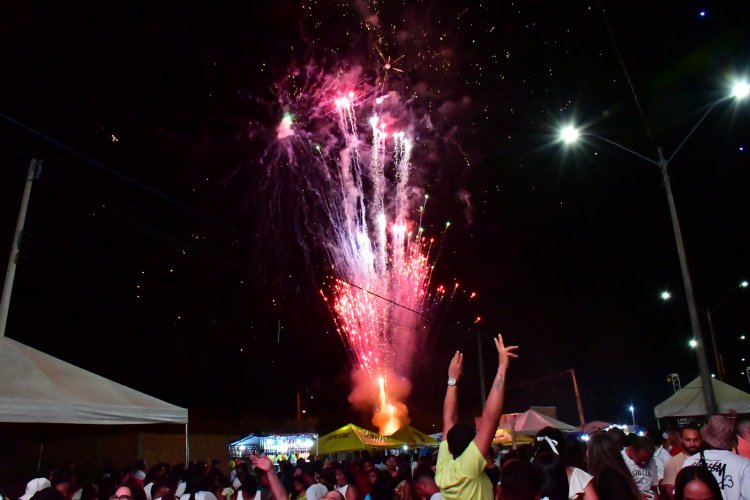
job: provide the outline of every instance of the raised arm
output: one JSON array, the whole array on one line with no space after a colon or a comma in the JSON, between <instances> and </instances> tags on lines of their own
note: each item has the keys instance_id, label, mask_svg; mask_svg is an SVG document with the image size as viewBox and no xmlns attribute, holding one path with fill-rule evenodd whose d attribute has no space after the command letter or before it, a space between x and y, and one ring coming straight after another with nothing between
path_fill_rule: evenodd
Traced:
<instances>
[{"instance_id":1,"label":"raised arm","mask_svg":"<svg viewBox=\"0 0 750 500\"><path fill-rule=\"evenodd\" d=\"M270 487L274 500L283 500L287 499L287 491L276 474L272 461L266 456L261 456L251 455L251 460L254 466L265 472L268 478Z\"/></svg>"},{"instance_id":2,"label":"raised arm","mask_svg":"<svg viewBox=\"0 0 750 500\"><path fill-rule=\"evenodd\" d=\"M511 351L517 350L517 346L510 346L506 347L503 342L502 335L498 334L497 338L494 339L498 354L499 359L497 372L486 401L478 431L474 439L476 446L483 455L487 455L498 425L503 403L507 371L511 358L515 358L518 356Z\"/></svg>"},{"instance_id":3,"label":"raised arm","mask_svg":"<svg viewBox=\"0 0 750 500\"><path fill-rule=\"evenodd\" d=\"M463 360L463 354L457 350L450 363L448 371L448 378L449 382L447 386L443 410L443 423L442 440L446 440L448 431L456 424L458 411L457 392L457 382L460 378L462 374Z\"/></svg>"}]
</instances>

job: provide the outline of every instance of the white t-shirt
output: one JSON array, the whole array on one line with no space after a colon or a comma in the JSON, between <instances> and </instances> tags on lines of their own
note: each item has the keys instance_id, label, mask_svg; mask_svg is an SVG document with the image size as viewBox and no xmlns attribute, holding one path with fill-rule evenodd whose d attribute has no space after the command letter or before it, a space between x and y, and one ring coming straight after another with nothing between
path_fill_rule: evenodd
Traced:
<instances>
[{"instance_id":1,"label":"white t-shirt","mask_svg":"<svg viewBox=\"0 0 750 500\"><path fill-rule=\"evenodd\" d=\"M179 481L175 492L175 497L177 498L181 498L181 497L184 493L186 489L186 482L184 481Z\"/></svg>"},{"instance_id":2,"label":"white t-shirt","mask_svg":"<svg viewBox=\"0 0 750 500\"><path fill-rule=\"evenodd\" d=\"M349 487L349 484L345 484L344 486L337 486L339 485L334 486L334 490L340 493L341 493L341 495L345 497L346 495L346 493Z\"/></svg>"},{"instance_id":3,"label":"white t-shirt","mask_svg":"<svg viewBox=\"0 0 750 500\"><path fill-rule=\"evenodd\" d=\"M315 483L309 487L306 491L306 496L307 500L320 500L324 495L328 493L328 488L324 485L319 483Z\"/></svg>"},{"instance_id":4,"label":"white t-shirt","mask_svg":"<svg viewBox=\"0 0 750 500\"><path fill-rule=\"evenodd\" d=\"M653 493L652 488L658 485L657 467L654 459L652 458L649 462L646 467L641 467L628 457L626 450L622 450L622 455L626 465L630 471L638 490L644 493Z\"/></svg>"},{"instance_id":5,"label":"white t-shirt","mask_svg":"<svg viewBox=\"0 0 750 500\"><path fill-rule=\"evenodd\" d=\"M143 488L146 495L147 500L152 500L152 494L153 482L151 482L146 485Z\"/></svg>"},{"instance_id":6,"label":"white t-shirt","mask_svg":"<svg viewBox=\"0 0 750 500\"><path fill-rule=\"evenodd\" d=\"M658 480L661 481L664 476L665 466L667 462L671 457L670 453L662 446L659 446L655 451L653 458L656 464L657 468L657 472Z\"/></svg>"},{"instance_id":7,"label":"white t-shirt","mask_svg":"<svg viewBox=\"0 0 750 500\"><path fill-rule=\"evenodd\" d=\"M579 494L583 494L585 488L593 478L593 476L578 468L572 467L572 472L569 481L569 499L575 499Z\"/></svg>"},{"instance_id":8,"label":"white t-shirt","mask_svg":"<svg viewBox=\"0 0 750 500\"><path fill-rule=\"evenodd\" d=\"M726 450L706 450L703 454L709 469L715 477L721 489L724 500L750 500L750 460ZM701 459L701 454L699 453L686 458L683 468L689 466L698 464Z\"/></svg>"}]
</instances>

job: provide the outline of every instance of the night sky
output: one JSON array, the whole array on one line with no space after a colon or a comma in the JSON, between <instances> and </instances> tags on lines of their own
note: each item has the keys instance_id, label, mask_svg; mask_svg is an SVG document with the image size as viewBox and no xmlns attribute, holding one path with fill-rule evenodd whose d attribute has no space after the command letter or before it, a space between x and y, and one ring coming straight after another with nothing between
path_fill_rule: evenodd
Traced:
<instances>
[{"instance_id":1,"label":"night sky","mask_svg":"<svg viewBox=\"0 0 750 500\"><path fill-rule=\"evenodd\" d=\"M28 162L32 157L45 160L42 178L34 185L6 336L159 398L231 421L245 415L267 429L233 429L238 433L265 430L296 415L295 394L300 391L310 424L324 432L351 421L369 423L347 405L350 362L319 293L326 266L318 242L298 238L294 186L273 186L291 217L269 218L271 194L263 185L262 153L284 111L274 99L292 69L313 60L328 70L363 65L369 78L414 97L413 106L428 116L441 140L416 153L417 180L431 196L423 226L435 236L452 221L432 284L459 282L479 297L469 304L462 295L433 316L414 369L410 413L417 427L438 431L449 354L459 348L467 354L460 408L467 418L480 412L476 332L482 339L488 382L496 365L490 337L498 331L520 348L521 358L512 365L505 410L524 411L530 404L557 406L561 419L578 424L568 369L576 369L587 420L626 421L631 400L638 420L653 419L652 407L673 392L666 375L677 372L685 385L698 373L666 197L658 168L594 138L567 150L555 141L557 126L573 121L653 159L659 145L668 157L712 103L726 95L733 78L750 74L750 5L736 2L605 2L338 1L296 2L282 0L195 5L150 2L148 8L116 3L46 6L13 1L0 7L0 259L7 260ZM720 102L669 165L699 307L712 307L725 297L713 318L732 384L748 390L743 334L750 336L750 290L740 290L739 281L750 278L750 161L750 103ZM375 45L396 64L403 71L385 70ZM672 291L672 301L659 300L664 289Z\"/></svg>"}]
</instances>

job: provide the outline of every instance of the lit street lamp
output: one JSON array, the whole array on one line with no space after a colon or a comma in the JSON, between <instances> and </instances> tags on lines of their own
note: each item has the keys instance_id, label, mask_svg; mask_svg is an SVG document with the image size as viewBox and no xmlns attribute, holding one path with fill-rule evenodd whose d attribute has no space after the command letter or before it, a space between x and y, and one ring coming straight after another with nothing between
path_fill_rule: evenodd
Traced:
<instances>
[{"instance_id":1,"label":"lit street lamp","mask_svg":"<svg viewBox=\"0 0 750 500\"><path fill-rule=\"evenodd\" d=\"M567 145L572 145L580 139L583 135L596 138L612 145L660 168L667 197L681 269L693 337L696 343L696 352L703 389L703 394L706 411L709 416L717 413L717 405L707 359L705 346L693 290L692 281L688 266L684 244L668 173L668 165L708 115L719 103L729 99L740 100L750 95L750 84L745 81L737 81L732 88L731 95L712 104L685 137L669 157L665 158L661 147L657 147L657 157L656 161L629 148L604 137L589 133L582 133L580 129L571 124L560 130L559 140Z\"/></svg>"},{"instance_id":2,"label":"lit street lamp","mask_svg":"<svg viewBox=\"0 0 750 500\"><path fill-rule=\"evenodd\" d=\"M634 426L635 428L636 424L635 418L634 407L632 403L631 403L628 408L631 413L633 427Z\"/></svg>"}]
</instances>

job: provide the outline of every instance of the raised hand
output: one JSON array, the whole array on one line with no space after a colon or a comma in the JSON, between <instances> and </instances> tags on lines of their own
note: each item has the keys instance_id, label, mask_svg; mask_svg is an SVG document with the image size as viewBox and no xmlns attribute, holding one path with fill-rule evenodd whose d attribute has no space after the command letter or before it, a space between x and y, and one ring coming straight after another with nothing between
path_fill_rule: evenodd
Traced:
<instances>
[{"instance_id":1,"label":"raised hand","mask_svg":"<svg viewBox=\"0 0 750 500\"><path fill-rule=\"evenodd\" d=\"M261 456L251 455L250 457L252 462L254 466L260 469L265 472L270 472L273 468L273 464L269 458L265 455Z\"/></svg>"},{"instance_id":2,"label":"raised hand","mask_svg":"<svg viewBox=\"0 0 750 500\"><path fill-rule=\"evenodd\" d=\"M448 377L453 378L457 380L461 377L462 373L463 365L463 354L457 350L451 361L448 370Z\"/></svg>"},{"instance_id":3,"label":"raised hand","mask_svg":"<svg viewBox=\"0 0 750 500\"><path fill-rule=\"evenodd\" d=\"M505 346L503 340L502 335L498 334L497 338L493 339L495 343L498 352L499 362L498 369L507 369L510 362L510 358L516 358L519 356L513 352L519 347L517 346Z\"/></svg>"}]
</instances>

